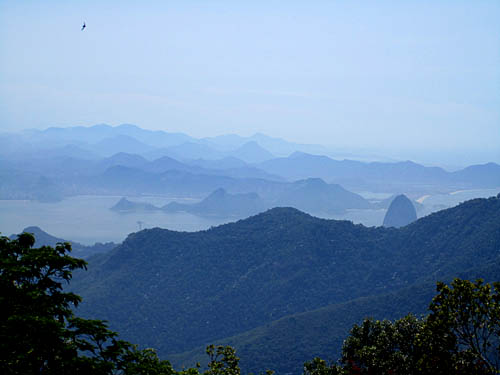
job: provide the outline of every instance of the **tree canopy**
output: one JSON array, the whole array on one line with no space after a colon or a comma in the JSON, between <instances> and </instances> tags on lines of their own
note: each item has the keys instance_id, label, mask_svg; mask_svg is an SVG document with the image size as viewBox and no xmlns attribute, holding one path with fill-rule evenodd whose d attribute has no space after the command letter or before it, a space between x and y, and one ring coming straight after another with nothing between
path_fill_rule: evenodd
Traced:
<instances>
[{"instance_id":1,"label":"tree canopy","mask_svg":"<svg viewBox=\"0 0 500 375\"><path fill-rule=\"evenodd\" d=\"M143 374L154 375L195 375L201 373L197 367L176 372L168 361L160 360L153 349L138 350L137 346L118 338L118 334L108 329L106 322L99 320L85 319L75 316L73 310L81 301L81 297L73 293L63 291L63 283L70 281L74 270L86 267L86 261L69 256L71 249L70 243L59 243L55 247L45 246L33 249L35 240L32 234L23 233L15 240L0 236L0 373L5 374L112 374L135 375ZM206 375L239 375L238 359L233 348L211 346L206 349L211 360Z\"/></svg>"},{"instance_id":2,"label":"tree canopy","mask_svg":"<svg viewBox=\"0 0 500 375\"><path fill-rule=\"evenodd\" d=\"M472 281L456 279L449 286L443 283L437 283L437 294L429 306L431 312L428 316L420 318L410 315L396 321L365 319L361 324L353 327L342 348L342 356L338 364L330 364L319 358L305 364L304 373L308 375L363 374L377 375L414 374L437 375L457 375L476 374L492 375L500 373L500 283L484 284L482 280Z\"/></svg>"},{"instance_id":3,"label":"tree canopy","mask_svg":"<svg viewBox=\"0 0 500 375\"><path fill-rule=\"evenodd\" d=\"M135 345L118 338L118 334L108 329L106 321L78 318L73 311L81 301L81 296L63 290L63 284L70 282L73 270L86 268L86 261L69 256L71 247L69 243L33 248L35 241L31 234L23 233L14 240L0 236L0 372L4 374L52 374L187 375L240 375L239 358L230 346L208 346L206 351L210 360L204 373L199 366L176 371L168 361L160 359L152 348L140 349ZM449 285L437 283L437 294L429 306L430 314L421 318L410 315L395 321L366 319L359 325L354 326L344 343L341 357L337 363L328 363L318 357L304 364L304 375L376 374L468 374L489 375L500 374L500 282L485 283L481 280L471 281L456 279Z\"/></svg>"}]
</instances>

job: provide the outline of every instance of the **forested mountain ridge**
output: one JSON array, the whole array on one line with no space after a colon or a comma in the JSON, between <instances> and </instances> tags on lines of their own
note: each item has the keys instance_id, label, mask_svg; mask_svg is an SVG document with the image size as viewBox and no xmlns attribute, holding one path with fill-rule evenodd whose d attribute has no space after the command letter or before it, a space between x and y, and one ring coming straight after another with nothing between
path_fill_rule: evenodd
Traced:
<instances>
[{"instance_id":1,"label":"forested mountain ridge","mask_svg":"<svg viewBox=\"0 0 500 375\"><path fill-rule=\"evenodd\" d=\"M300 374L303 370L303 363L311 358L318 357L333 361L340 356L341 347L353 324L358 324L367 317L375 319L398 319L410 313L419 316L428 313L427 308L435 293L436 287L435 282L416 283L393 292L373 296L361 297L346 302L330 305L306 312L289 315L240 334L217 341L219 345L229 345L236 348L241 359L242 368L248 373L256 373L263 368L272 368L278 374ZM477 268L442 277L440 281L450 282L454 277L464 278L470 280L481 278L488 282L500 280L500 257L495 260ZM188 352L169 355L169 359L175 367L182 368L199 363L206 366L206 359L203 355L203 344Z\"/></svg>"},{"instance_id":2,"label":"forested mountain ridge","mask_svg":"<svg viewBox=\"0 0 500 375\"><path fill-rule=\"evenodd\" d=\"M277 208L241 221L194 233L184 233L158 229L150 229L135 233L110 253L91 260L88 272L75 275L74 290L85 298L80 313L106 320L127 338L146 346L158 348L161 355L184 351L256 328L288 315L304 312L366 296L374 296L399 290L412 284L435 280L498 260L500 245L500 198L469 200L456 207L433 214L400 229L388 228L367 228L350 222L318 219L291 208Z\"/></svg>"}]
</instances>

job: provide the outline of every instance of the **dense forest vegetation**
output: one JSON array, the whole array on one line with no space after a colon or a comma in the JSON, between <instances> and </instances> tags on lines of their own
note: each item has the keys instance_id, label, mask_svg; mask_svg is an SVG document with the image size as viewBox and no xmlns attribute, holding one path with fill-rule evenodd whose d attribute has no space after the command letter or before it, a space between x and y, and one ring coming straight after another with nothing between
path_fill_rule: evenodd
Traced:
<instances>
[{"instance_id":1,"label":"dense forest vegetation","mask_svg":"<svg viewBox=\"0 0 500 375\"><path fill-rule=\"evenodd\" d=\"M300 371L303 362L317 355L334 359L339 355L342 342L351 327L366 317L398 319L411 312L415 314L425 313L437 280L450 282L456 276L472 279L483 277L489 282L499 280L500 218L500 198L469 200L456 207L430 215L402 228L367 228L350 222L318 219L291 208L278 208L241 221L194 233L149 229L130 235L124 243L108 253L89 260L89 272L76 272L71 290L83 296L85 301L78 309L83 316L104 319L126 339L147 347L154 347L162 357L170 358L175 365L189 367L202 360L199 355L207 344L214 343L234 346L242 356L242 365L245 371L258 371L263 368L272 368L282 373Z\"/></svg>"},{"instance_id":2,"label":"dense forest vegetation","mask_svg":"<svg viewBox=\"0 0 500 375\"><path fill-rule=\"evenodd\" d=\"M210 360L204 372L199 366L176 371L167 360L160 360L153 349L142 349L118 338L116 333L108 329L104 321L78 318L72 310L82 301L80 296L62 291L62 282L70 282L73 270L86 268L86 261L69 256L70 243L34 248L35 239L31 234L23 233L15 241L5 237L0 238L0 370L5 374L142 374L195 375L202 373L206 375L240 375L239 359L231 347L209 345L206 350ZM340 361L330 364L318 357L304 364L304 375L371 374L498 374L500 370L500 283L485 284L480 280L473 282L455 279L450 286L438 282L437 295L430 305L431 314L420 319L410 315L396 321L365 319L361 325L355 325L344 343Z\"/></svg>"},{"instance_id":3,"label":"dense forest vegetation","mask_svg":"<svg viewBox=\"0 0 500 375\"><path fill-rule=\"evenodd\" d=\"M48 246L33 248L35 237L28 233L22 233L15 241L5 237L0 237L0 370L2 374L122 374L133 375L138 374L193 375L202 373L196 368L176 372L168 361L160 360L153 349L138 350L137 346L118 338L116 333L108 329L106 323L100 320L84 319L77 317L72 310L81 302L81 297L75 294L63 292L63 283L71 281L73 270L86 268L86 261L69 256L72 246L68 243L57 244L55 248ZM208 369L205 374L220 374L235 375L239 373L238 360L232 348L209 346L206 351L210 359Z\"/></svg>"}]
</instances>

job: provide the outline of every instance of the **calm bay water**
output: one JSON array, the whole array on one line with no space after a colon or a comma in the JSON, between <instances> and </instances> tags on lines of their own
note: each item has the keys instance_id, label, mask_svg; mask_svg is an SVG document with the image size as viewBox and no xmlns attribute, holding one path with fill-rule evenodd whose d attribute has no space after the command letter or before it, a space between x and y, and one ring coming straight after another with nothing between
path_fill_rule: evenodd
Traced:
<instances>
[{"instance_id":1,"label":"calm bay water","mask_svg":"<svg viewBox=\"0 0 500 375\"><path fill-rule=\"evenodd\" d=\"M45 203L23 200L0 200L0 231L3 236L21 232L27 226L37 226L54 236L90 245L96 242L122 242L129 233L135 232L140 229L157 227L179 231L197 231L241 219L237 217L202 217L186 213L165 213L160 211L129 213L117 213L108 209L120 200L122 196L75 196L56 203ZM417 215L421 217L441 209L454 206L466 200L474 198L495 196L500 192L500 188L495 189L482 189L462 191L446 194L430 195L421 200L424 206ZM347 220L368 226L378 226L382 224L386 210L382 209L374 210L358 210L349 210L344 214L324 218ZM146 196L144 197L129 197L133 201L140 201L162 206L172 201L188 203L196 201L187 199Z\"/></svg>"},{"instance_id":2,"label":"calm bay water","mask_svg":"<svg viewBox=\"0 0 500 375\"><path fill-rule=\"evenodd\" d=\"M129 233L138 231L140 227L138 223L140 220L143 229L157 227L180 231L195 231L202 230L238 219L233 217L201 217L186 213L167 214L162 212L117 213L109 209L122 197L110 196L75 196L56 203L45 203L23 200L0 200L0 230L2 235L9 235L20 232L27 226L37 226L53 236L86 244L93 244L97 242L122 242ZM146 202L161 206L173 200L188 202L188 200L172 199L161 197L132 197L131 200Z\"/></svg>"}]
</instances>

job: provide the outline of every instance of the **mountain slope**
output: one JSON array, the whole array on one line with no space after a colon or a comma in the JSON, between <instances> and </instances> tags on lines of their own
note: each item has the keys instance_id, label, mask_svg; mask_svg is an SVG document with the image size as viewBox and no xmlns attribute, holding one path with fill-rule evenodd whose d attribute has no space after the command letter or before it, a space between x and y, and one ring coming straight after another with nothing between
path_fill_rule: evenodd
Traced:
<instances>
[{"instance_id":1,"label":"mountain slope","mask_svg":"<svg viewBox=\"0 0 500 375\"><path fill-rule=\"evenodd\" d=\"M383 222L383 226L388 227L394 227L398 228L409 224L417 219L416 209L411 201L403 194L395 197L391 203L387 211Z\"/></svg>"},{"instance_id":2,"label":"mountain slope","mask_svg":"<svg viewBox=\"0 0 500 375\"><path fill-rule=\"evenodd\" d=\"M85 298L80 311L91 316L108 320L111 326L132 341L159 349L162 355L189 350L199 345L248 331L288 315L304 312L366 296L374 296L398 290L412 284L435 280L441 277L477 267L497 259L500 246L500 198L472 200L453 208L430 215L400 229L388 228L368 228L345 221L322 220L289 208L277 208L244 220L199 232L185 233L152 228L132 234L112 252L91 263L88 272L76 275L73 288Z\"/></svg>"},{"instance_id":3,"label":"mountain slope","mask_svg":"<svg viewBox=\"0 0 500 375\"><path fill-rule=\"evenodd\" d=\"M493 163L488 163L486 164L469 166L461 170L457 171L452 174L452 179L457 183L465 184L473 182L482 186L495 188L500 186L500 165Z\"/></svg>"},{"instance_id":4,"label":"mountain slope","mask_svg":"<svg viewBox=\"0 0 500 375\"><path fill-rule=\"evenodd\" d=\"M138 212L136 211L142 212L155 211L160 209L152 204L141 202L134 202L130 201L124 197L123 197L114 205L110 209L110 210L123 213L130 212Z\"/></svg>"},{"instance_id":5,"label":"mountain slope","mask_svg":"<svg viewBox=\"0 0 500 375\"><path fill-rule=\"evenodd\" d=\"M229 215L248 216L263 211L268 208L265 202L261 200L259 196L255 193L235 194L230 194L221 188L214 191L200 202L193 204L183 204L175 202L172 202L161 208L166 212L177 212L182 211L204 215Z\"/></svg>"},{"instance_id":6,"label":"mountain slope","mask_svg":"<svg viewBox=\"0 0 500 375\"><path fill-rule=\"evenodd\" d=\"M340 213L352 208L361 209L367 209L373 207L369 202L359 195L348 191L338 184L328 184L321 179L317 178L309 178L304 180L300 180L293 183L280 195L276 202L276 206L292 206L298 209L309 213L318 214L331 214Z\"/></svg>"},{"instance_id":7,"label":"mountain slope","mask_svg":"<svg viewBox=\"0 0 500 375\"><path fill-rule=\"evenodd\" d=\"M33 130L25 132L27 137L31 140L35 140L41 143L55 144L60 144L66 142L90 143L91 144L100 142L107 138L119 136L125 136L133 138L142 143L155 147L167 147L179 144L193 140L193 138L181 133L170 133L162 131L153 131L140 128L134 125L124 124L117 126L112 126L104 124L100 124L88 127L81 126L60 128L56 127L47 128L46 130Z\"/></svg>"},{"instance_id":8,"label":"mountain slope","mask_svg":"<svg viewBox=\"0 0 500 375\"><path fill-rule=\"evenodd\" d=\"M257 373L267 368L275 370L277 374L301 374L303 362L319 357L333 361L340 357L340 351L343 342L354 324L359 324L367 317L378 319L398 319L410 313L418 316L428 313L427 308L435 294L436 284L430 281L410 286L394 292L377 296L363 297L347 302L331 305L307 312L287 316L244 333L217 341L217 344L234 346L241 360L241 365L245 372ZM487 282L500 281L500 257L497 260L480 267L443 277L439 281L450 282L455 277L471 280L482 278ZM198 362L205 366L204 346L200 346L191 351L179 354L169 355L168 359L178 368L193 366Z\"/></svg>"},{"instance_id":9,"label":"mountain slope","mask_svg":"<svg viewBox=\"0 0 500 375\"><path fill-rule=\"evenodd\" d=\"M255 141L251 141L242 145L242 146L231 152L231 155L248 163L257 163L272 159L274 158L274 155L262 147Z\"/></svg>"},{"instance_id":10,"label":"mountain slope","mask_svg":"<svg viewBox=\"0 0 500 375\"><path fill-rule=\"evenodd\" d=\"M259 163L258 167L269 173L280 175L289 179L294 180L315 177L321 178L328 182L339 183L349 189L368 189L372 191L392 191L396 192L412 190L418 191L450 189L481 187L487 188L500 186L500 166L494 163L490 163L482 166L471 166L456 172L449 172L437 167L426 167L410 161L392 163L372 162L368 163L354 160L335 160L325 156L296 152L288 157L277 158Z\"/></svg>"}]
</instances>

